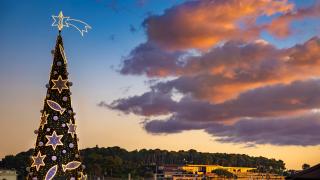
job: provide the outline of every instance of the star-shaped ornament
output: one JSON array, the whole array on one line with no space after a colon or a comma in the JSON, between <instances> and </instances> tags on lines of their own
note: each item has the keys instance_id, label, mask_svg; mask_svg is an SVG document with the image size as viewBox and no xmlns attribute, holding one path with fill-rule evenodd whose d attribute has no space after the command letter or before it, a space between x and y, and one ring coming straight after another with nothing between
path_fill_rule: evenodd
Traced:
<instances>
[{"instance_id":1,"label":"star-shaped ornament","mask_svg":"<svg viewBox=\"0 0 320 180\"><path fill-rule=\"evenodd\" d=\"M32 163L31 167L36 167L36 169L38 172L41 166L45 166L45 165L44 161L43 161L46 156L47 155L41 155L41 154L40 150L37 155L38 156L32 156L33 163Z\"/></svg>"},{"instance_id":2,"label":"star-shaped ornament","mask_svg":"<svg viewBox=\"0 0 320 180\"><path fill-rule=\"evenodd\" d=\"M60 94L64 89L68 89L67 82L69 80L65 79L62 79L61 75L60 77L59 75L58 79L54 80L51 81L55 84L54 85L51 89L57 89L59 92Z\"/></svg>"},{"instance_id":3,"label":"star-shaped ornament","mask_svg":"<svg viewBox=\"0 0 320 180\"><path fill-rule=\"evenodd\" d=\"M77 179L80 180L87 180L87 175L84 175L83 172L81 172L81 176Z\"/></svg>"},{"instance_id":4,"label":"star-shaped ornament","mask_svg":"<svg viewBox=\"0 0 320 180\"><path fill-rule=\"evenodd\" d=\"M52 25L53 26L57 26L60 32L62 30L64 26L68 27L68 26L65 21L64 19L68 19L69 17L64 16L62 12L61 10L58 16L52 16L52 17L54 21Z\"/></svg>"},{"instance_id":5,"label":"star-shaped ornament","mask_svg":"<svg viewBox=\"0 0 320 180\"><path fill-rule=\"evenodd\" d=\"M74 136L76 132L77 125L72 123L71 118L68 124L67 122L68 129L68 133L70 133L74 139Z\"/></svg>"},{"instance_id":6,"label":"star-shaped ornament","mask_svg":"<svg viewBox=\"0 0 320 180\"><path fill-rule=\"evenodd\" d=\"M40 125L42 130L44 126L46 123L47 125L47 119L49 115L50 114L46 114L46 112L44 112L41 117L40 120Z\"/></svg>"},{"instance_id":7,"label":"star-shaped ornament","mask_svg":"<svg viewBox=\"0 0 320 180\"><path fill-rule=\"evenodd\" d=\"M64 135L57 135L55 131L54 130L51 136L50 135L46 135L47 140L48 138L48 143L47 141L46 146L52 146L53 150L55 150L58 145L63 145L63 142L62 144L61 140L63 136Z\"/></svg>"}]
</instances>

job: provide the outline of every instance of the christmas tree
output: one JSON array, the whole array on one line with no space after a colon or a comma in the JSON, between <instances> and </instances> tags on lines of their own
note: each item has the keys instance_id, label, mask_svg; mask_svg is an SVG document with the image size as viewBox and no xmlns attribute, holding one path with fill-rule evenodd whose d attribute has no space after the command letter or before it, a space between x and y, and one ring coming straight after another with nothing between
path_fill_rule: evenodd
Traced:
<instances>
[{"instance_id":1,"label":"christmas tree","mask_svg":"<svg viewBox=\"0 0 320 180\"><path fill-rule=\"evenodd\" d=\"M29 172L28 179L47 180L56 179L67 180L86 179L86 175L83 174L84 165L81 164L80 154L77 142L78 140L76 132L75 115L71 105L71 97L70 86L73 84L68 80L67 61L64 51L63 40L62 42L61 31L59 31L54 52L53 64L52 64L49 83L46 85L47 89L47 93L44 102L43 110L41 110L40 127L35 132L37 136L34 153L31 159L32 164L28 169Z\"/></svg>"}]
</instances>

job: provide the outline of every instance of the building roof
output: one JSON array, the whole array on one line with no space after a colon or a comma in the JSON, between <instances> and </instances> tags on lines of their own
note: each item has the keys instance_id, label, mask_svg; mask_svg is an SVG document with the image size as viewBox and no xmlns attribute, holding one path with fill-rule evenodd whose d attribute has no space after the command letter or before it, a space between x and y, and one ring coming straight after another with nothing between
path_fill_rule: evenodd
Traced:
<instances>
[{"instance_id":1,"label":"building roof","mask_svg":"<svg viewBox=\"0 0 320 180\"><path fill-rule=\"evenodd\" d=\"M15 170L14 170L0 169L0 175L12 175L16 176L17 175Z\"/></svg>"},{"instance_id":2,"label":"building roof","mask_svg":"<svg viewBox=\"0 0 320 180\"><path fill-rule=\"evenodd\" d=\"M229 166L231 167L227 166L213 165L209 165L203 164L205 165L195 164L188 164L184 166L191 167L212 167L227 168L242 169L256 169L258 168L248 167L233 167Z\"/></svg>"},{"instance_id":3,"label":"building roof","mask_svg":"<svg viewBox=\"0 0 320 180\"><path fill-rule=\"evenodd\" d=\"M314 166L300 172L290 177L285 178L288 180L317 180L315 179L319 180L320 178L320 164L318 164Z\"/></svg>"}]
</instances>

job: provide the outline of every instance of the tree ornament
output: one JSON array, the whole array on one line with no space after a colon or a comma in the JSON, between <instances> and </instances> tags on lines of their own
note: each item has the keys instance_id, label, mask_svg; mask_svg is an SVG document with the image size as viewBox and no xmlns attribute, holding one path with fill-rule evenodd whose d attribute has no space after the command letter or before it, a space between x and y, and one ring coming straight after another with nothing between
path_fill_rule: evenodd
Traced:
<instances>
[{"instance_id":1,"label":"tree ornament","mask_svg":"<svg viewBox=\"0 0 320 180\"><path fill-rule=\"evenodd\" d=\"M40 150L37 155L38 156L32 156L33 163L32 163L31 167L36 167L36 169L38 172L41 166L45 166L45 165L44 161L43 161L46 156L47 155L41 155L41 154Z\"/></svg>"},{"instance_id":2,"label":"tree ornament","mask_svg":"<svg viewBox=\"0 0 320 180\"><path fill-rule=\"evenodd\" d=\"M54 166L50 168L46 174L45 179L46 180L52 180L56 174L58 169L58 167L59 166L55 165Z\"/></svg>"},{"instance_id":3,"label":"tree ornament","mask_svg":"<svg viewBox=\"0 0 320 180\"><path fill-rule=\"evenodd\" d=\"M59 31L60 31L65 27L73 27L77 29L83 37L84 32L88 32L88 29L91 29L91 26L90 26L86 23L80 20L74 19L69 18L71 17L67 17L63 15L62 11L61 10L58 16L54 16L54 14L52 17L54 21L52 25L53 26L57 26ZM78 26L74 25L77 24Z\"/></svg>"},{"instance_id":4,"label":"tree ornament","mask_svg":"<svg viewBox=\"0 0 320 180\"><path fill-rule=\"evenodd\" d=\"M61 116L63 114L66 109L61 107L60 104L59 104L56 102L51 100L47 100L47 103L50 108L56 111L60 112Z\"/></svg>"},{"instance_id":5,"label":"tree ornament","mask_svg":"<svg viewBox=\"0 0 320 180\"><path fill-rule=\"evenodd\" d=\"M64 89L68 89L67 82L69 80L64 79L63 80L61 76L59 76L58 79L54 80L51 81L55 84L54 85L51 89L57 89L60 94Z\"/></svg>"},{"instance_id":6,"label":"tree ornament","mask_svg":"<svg viewBox=\"0 0 320 180\"><path fill-rule=\"evenodd\" d=\"M60 52L65 64L67 64L67 60L64 50L64 49L59 43L59 46Z\"/></svg>"},{"instance_id":7,"label":"tree ornament","mask_svg":"<svg viewBox=\"0 0 320 180\"><path fill-rule=\"evenodd\" d=\"M57 121L58 120L58 116L53 116L53 120Z\"/></svg>"},{"instance_id":8,"label":"tree ornament","mask_svg":"<svg viewBox=\"0 0 320 180\"><path fill-rule=\"evenodd\" d=\"M81 165L81 162L77 161L72 161L66 164L67 165L62 164L62 167L64 172L76 169L77 168Z\"/></svg>"},{"instance_id":9,"label":"tree ornament","mask_svg":"<svg viewBox=\"0 0 320 180\"><path fill-rule=\"evenodd\" d=\"M84 175L81 171L81 175L79 179L80 180L87 180L87 175Z\"/></svg>"},{"instance_id":10,"label":"tree ornament","mask_svg":"<svg viewBox=\"0 0 320 180\"><path fill-rule=\"evenodd\" d=\"M45 110L44 112L40 118L41 121L40 122L41 129L43 130L45 124L47 124L47 119L49 115L48 113L47 115Z\"/></svg>"},{"instance_id":11,"label":"tree ornament","mask_svg":"<svg viewBox=\"0 0 320 180\"><path fill-rule=\"evenodd\" d=\"M76 132L77 125L73 124L70 118L69 123L67 123L68 129L68 133L70 133L72 137L73 139L74 137L74 135Z\"/></svg>"},{"instance_id":12,"label":"tree ornament","mask_svg":"<svg viewBox=\"0 0 320 180\"><path fill-rule=\"evenodd\" d=\"M52 156L51 158L54 162L55 160L56 162L57 158L56 156Z\"/></svg>"},{"instance_id":13,"label":"tree ornament","mask_svg":"<svg viewBox=\"0 0 320 180\"><path fill-rule=\"evenodd\" d=\"M63 136L64 135L57 135L55 131L54 130L51 136L50 135L46 135L47 140L48 138L48 143L47 141L46 146L52 146L53 150L55 150L57 146L62 145L64 144L61 141L61 140Z\"/></svg>"}]
</instances>

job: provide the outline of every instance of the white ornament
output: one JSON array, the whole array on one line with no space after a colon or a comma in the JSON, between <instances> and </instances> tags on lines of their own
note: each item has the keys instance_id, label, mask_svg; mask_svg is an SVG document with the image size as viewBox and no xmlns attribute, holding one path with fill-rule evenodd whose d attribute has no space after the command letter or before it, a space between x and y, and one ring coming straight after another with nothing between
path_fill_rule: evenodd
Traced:
<instances>
[{"instance_id":1,"label":"white ornament","mask_svg":"<svg viewBox=\"0 0 320 180\"><path fill-rule=\"evenodd\" d=\"M54 162L55 160L56 162L57 158L56 156L52 156L51 158Z\"/></svg>"}]
</instances>

